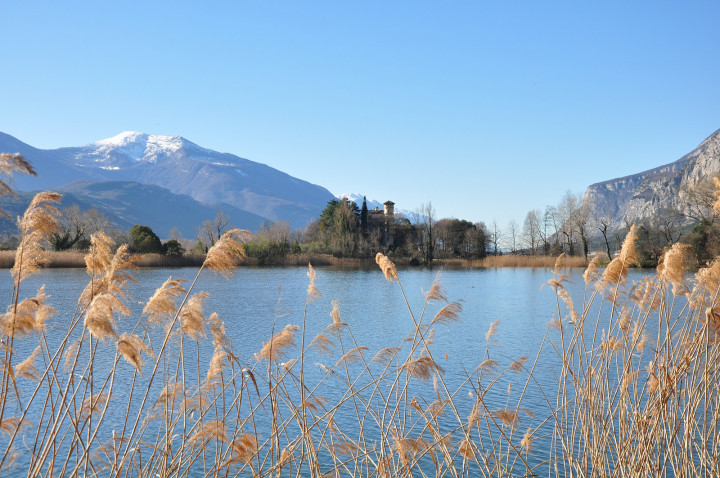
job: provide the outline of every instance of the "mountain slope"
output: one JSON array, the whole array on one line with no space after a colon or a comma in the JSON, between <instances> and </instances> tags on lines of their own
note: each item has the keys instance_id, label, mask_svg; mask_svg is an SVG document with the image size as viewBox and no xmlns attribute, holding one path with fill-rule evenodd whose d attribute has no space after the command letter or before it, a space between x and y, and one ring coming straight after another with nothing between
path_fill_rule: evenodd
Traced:
<instances>
[{"instance_id":1,"label":"mountain slope","mask_svg":"<svg viewBox=\"0 0 720 478\"><path fill-rule=\"evenodd\" d=\"M717 130L692 151L674 162L656 168L632 175L598 183L589 186L584 197L592 206L594 218L609 218L613 229L621 228L626 221L639 223L671 214L676 218L678 211L681 215L689 212L686 190L704 179L720 173L720 130Z\"/></svg>"},{"instance_id":2,"label":"mountain slope","mask_svg":"<svg viewBox=\"0 0 720 478\"><path fill-rule=\"evenodd\" d=\"M17 178L17 188L23 190L56 188L72 181L130 181L160 186L176 194L186 194L200 202L209 204L224 203L259 216L275 220L285 220L298 229L316 218L333 195L324 188L296 178L263 164L254 162L228 153L221 153L201 147L179 136L150 135L136 132L127 132L85 146L43 150L36 149L8 135L0 133L0 151L21 153L33 164L38 174L38 178Z\"/></svg>"},{"instance_id":3,"label":"mountain slope","mask_svg":"<svg viewBox=\"0 0 720 478\"><path fill-rule=\"evenodd\" d=\"M226 204L207 205L199 202L186 195L178 195L158 186L126 181L105 181L101 182L79 181L53 189L64 194L60 208L76 205L82 210L93 208L100 210L113 222L123 229L128 230L135 224L149 225L160 238L169 238L171 228L177 227L185 238L196 238L196 227L206 220L212 220L220 209L230 218L230 226L256 231L266 219ZM17 196L5 196L0 198L0 209L6 210L11 217L22 215L32 199L34 192L19 192ZM0 223L0 230L14 229L7 219Z\"/></svg>"}]
</instances>

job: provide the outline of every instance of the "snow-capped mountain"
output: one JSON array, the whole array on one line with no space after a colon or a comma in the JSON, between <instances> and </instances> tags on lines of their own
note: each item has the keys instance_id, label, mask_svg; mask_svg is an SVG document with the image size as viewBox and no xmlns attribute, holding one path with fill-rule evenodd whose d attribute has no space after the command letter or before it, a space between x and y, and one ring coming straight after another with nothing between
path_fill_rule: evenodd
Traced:
<instances>
[{"instance_id":1,"label":"snow-capped mountain","mask_svg":"<svg viewBox=\"0 0 720 478\"><path fill-rule=\"evenodd\" d=\"M226 203L237 208L271 220L286 220L295 228L302 228L319 215L333 195L327 189L289 175L266 165L227 153L222 153L201 147L179 136L152 135L139 132L125 132L116 136L78 147L67 147L51 150L41 150L28 145L7 134L0 133L0 152L22 153L35 167L39 177L17 177L16 187L21 190L32 190L56 188L74 181L130 181L160 186L175 194L185 194L202 203L209 204Z\"/></svg>"}]
</instances>

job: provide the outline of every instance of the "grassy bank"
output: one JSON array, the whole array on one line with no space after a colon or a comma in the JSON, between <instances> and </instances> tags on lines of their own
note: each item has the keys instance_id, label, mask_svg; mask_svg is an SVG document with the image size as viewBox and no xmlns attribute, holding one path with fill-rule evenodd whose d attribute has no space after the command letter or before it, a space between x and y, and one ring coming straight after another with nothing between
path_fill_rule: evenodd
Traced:
<instances>
[{"instance_id":1,"label":"grassy bank","mask_svg":"<svg viewBox=\"0 0 720 478\"><path fill-rule=\"evenodd\" d=\"M502 255L504 256L489 256L481 260L445 259L438 259L434 261L434 266L481 268L504 267L520 267L553 268L557 257L542 256ZM316 266L358 267L375 267L375 259L345 258L338 258L328 254L289 254L272 266L296 266L305 267L310 263ZM165 256L157 254L140 254L135 256L137 267L200 267L206 255ZM85 253L70 251L56 252L44 250L43 255L46 261L42 266L50 268L74 268L85 267ZM15 260L15 251L0 251L0 268L13 268ZM587 261L582 257L563 257L562 267L587 267ZM259 265L258 261L252 258L244 257L238 265L255 266ZM399 258L394 260L397 266L408 266L417 265L406 259Z\"/></svg>"}]
</instances>

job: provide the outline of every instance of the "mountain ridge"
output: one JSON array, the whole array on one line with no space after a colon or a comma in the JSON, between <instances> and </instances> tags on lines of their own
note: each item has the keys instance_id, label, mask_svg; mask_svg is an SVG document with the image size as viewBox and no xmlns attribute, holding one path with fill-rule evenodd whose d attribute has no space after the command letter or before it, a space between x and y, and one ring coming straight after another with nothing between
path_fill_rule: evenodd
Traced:
<instances>
[{"instance_id":1,"label":"mountain ridge","mask_svg":"<svg viewBox=\"0 0 720 478\"><path fill-rule=\"evenodd\" d=\"M291 176L270 166L228 153L222 153L202 147L180 136L153 135L134 131L129 131L82 146L73 146L44 150L33 147L5 133L0 132L0 151L21 153L33 165L39 177L17 177L15 183L18 190L52 189L77 181L128 181L159 186L175 194L187 195L200 202L209 205L223 203L270 220L285 220L296 228L302 228L315 219L334 196L325 188Z\"/></svg>"},{"instance_id":2,"label":"mountain ridge","mask_svg":"<svg viewBox=\"0 0 720 478\"><path fill-rule=\"evenodd\" d=\"M720 128L701 142L696 148L675 161L637 173L592 184L587 188L584 198L591 206L593 217L610 219L611 229L620 229L627 223L641 223L648 220L652 221L669 215L680 224L687 224L691 223L687 198L687 191L698 184L704 179L720 173Z\"/></svg>"}]
</instances>

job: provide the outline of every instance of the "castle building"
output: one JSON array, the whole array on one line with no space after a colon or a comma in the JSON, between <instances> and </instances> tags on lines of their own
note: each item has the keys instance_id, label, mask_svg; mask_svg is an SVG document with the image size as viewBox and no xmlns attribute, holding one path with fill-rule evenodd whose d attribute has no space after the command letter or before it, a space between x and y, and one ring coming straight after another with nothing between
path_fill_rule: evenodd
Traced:
<instances>
[{"instance_id":1,"label":"castle building","mask_svg":"<svg viewBox=\"0 0 720 478\"><path fill-rule=\"evenodd\" d=\"M368 225L365 235L368 236L372 233L376 232L382 245L388 247L394 245L395 228L394 205L393 201L385 201L383 211L376 207L374 210L368 210L368 215L367 219Z\"/></svg>"}]
</instances>

